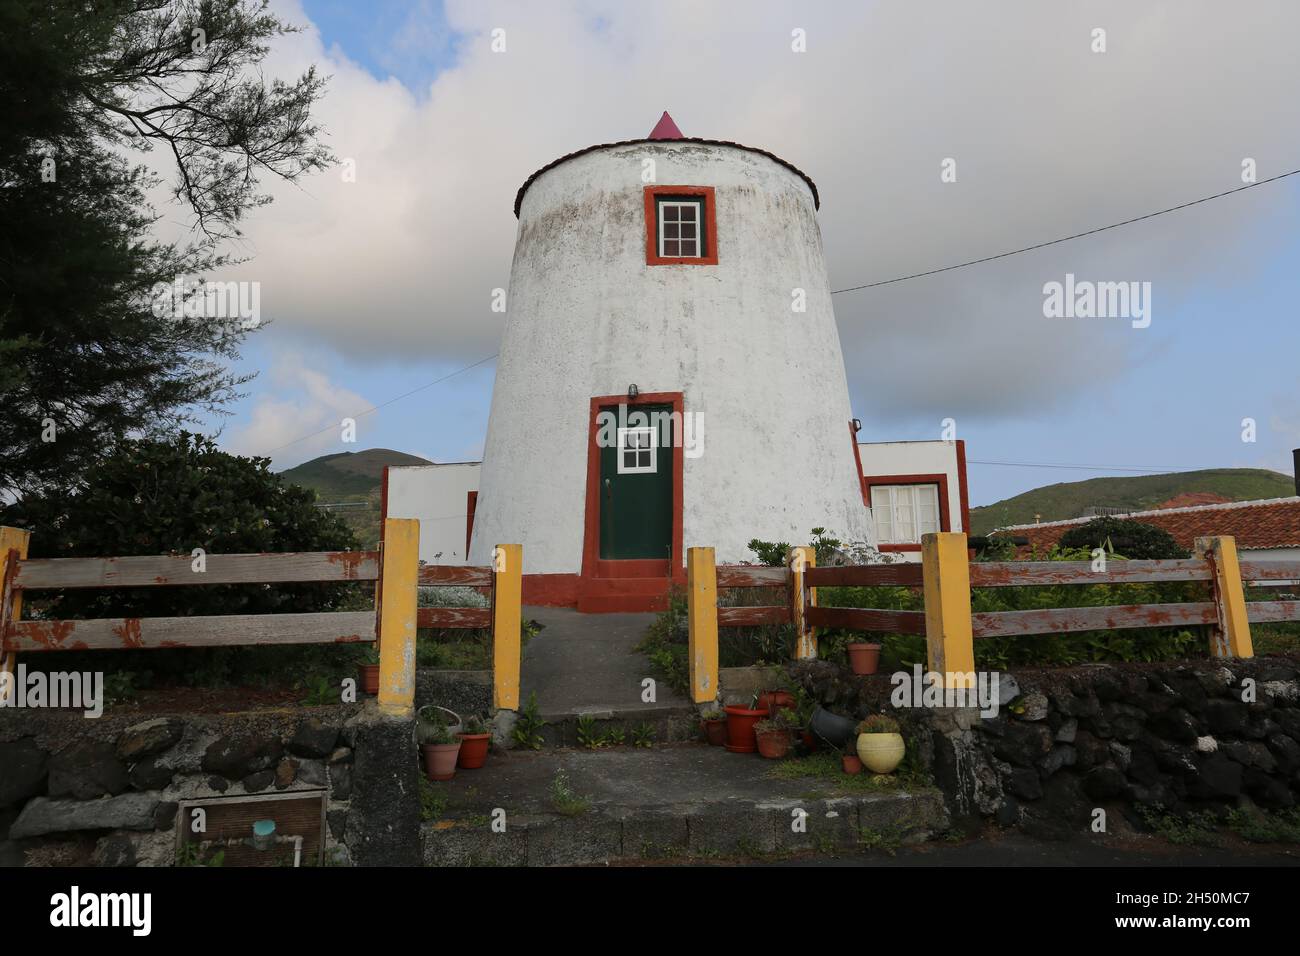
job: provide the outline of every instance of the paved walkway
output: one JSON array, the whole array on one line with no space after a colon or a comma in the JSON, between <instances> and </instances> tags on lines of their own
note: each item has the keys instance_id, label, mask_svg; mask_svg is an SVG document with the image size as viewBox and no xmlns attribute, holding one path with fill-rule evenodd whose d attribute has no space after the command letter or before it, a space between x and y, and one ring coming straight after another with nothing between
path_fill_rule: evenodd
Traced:
<instances>
[{"instance_id":1,"label":"paved walkway","mask_svg":"<svg viewBox=\"0 0 1300 956\"><path fill-rule=\"evenodd\" d=\"M653 676L648 659L634 650L656 615L649 613L582 614L570 608L525 607L522 614L546 626L525 648L521 665L521 689L524 702L534 690L543 715L554 716L594 711L617 711L688 708L689 702L661 681L656 682L656 700L652 703L642 701L642 680Z\"/></svg>"}]
</instances>

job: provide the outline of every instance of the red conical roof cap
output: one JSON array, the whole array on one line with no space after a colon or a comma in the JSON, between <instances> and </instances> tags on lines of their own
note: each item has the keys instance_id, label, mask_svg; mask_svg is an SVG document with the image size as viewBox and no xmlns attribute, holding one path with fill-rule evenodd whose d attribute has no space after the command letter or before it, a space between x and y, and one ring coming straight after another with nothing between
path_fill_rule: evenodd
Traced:
<instances>
[{"instance_id":1,"label":"red conical roof cap","mask_svg":"<svg viewBox=\"0 0 1300 956\"><path fill-rule=\"evenodd\" d=\"M665 111L655 126L649 134L648 139L655 140L682 139L683 135L667 111Z\"/></svg>"}]
</instances>

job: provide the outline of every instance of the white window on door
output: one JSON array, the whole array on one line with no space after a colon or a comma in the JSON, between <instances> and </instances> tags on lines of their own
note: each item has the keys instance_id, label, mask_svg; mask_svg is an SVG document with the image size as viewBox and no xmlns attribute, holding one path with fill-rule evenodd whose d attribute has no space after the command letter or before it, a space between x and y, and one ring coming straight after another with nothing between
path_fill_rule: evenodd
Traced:
<instances>
[{"instance_id":1,"label":"white window on door","mask_svg":"<svg viewBox=\"0 0 1300 956\"><path fill-rule=\"evenodd\" d=\"M659 199L658 204L659 256L667 258L698 258L704 256L704 239L702 232L704 203L702 199Z\"/></svg>"},{"instance_id":2,"label":"white window on door","mask_svg":"<svg viewBox=\"0 0 1300 956\"><path fill-rule=\"evenodd\" d=\"M620 428L617 433L618 443L618 466L616 471L620 474L655 473L657 469L657 445L654 439L655 427L649 426Z\"/></svg>"},{"instance_id":3,"label":"white window on door","mask_svg":"<svg viewBox=\"0 0 1300 956\"><path fill-rule=\"evenodd\" d=\"M920 544L922 534L941 531L938 486L934 484L912 485L872 485L871 490L872 515L879 543L884 544Z\"/></svg>"}]
</instances>

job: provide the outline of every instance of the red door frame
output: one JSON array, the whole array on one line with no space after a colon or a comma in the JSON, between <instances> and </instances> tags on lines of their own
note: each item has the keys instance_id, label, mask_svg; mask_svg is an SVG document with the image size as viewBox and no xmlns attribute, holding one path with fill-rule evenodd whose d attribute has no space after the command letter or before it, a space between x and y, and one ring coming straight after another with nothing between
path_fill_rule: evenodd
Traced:
<instances>
[{"instance_id":1,"label":"red door frame","mask_svg":"<svg viewBox=\"0 0 1300 956\"><path fill-rule=\"evenodd\" d=\"M679 581L684 580L683 549L683 447L676 447L673 457L672 523L670 556L667 569L659 560L599 560L600 514L599 480L600 458L598 416L602 406L616 405L670 405L679 423L684 424L684 392L658 392L639 394L634 400L625 395L593 397L590 401L589 444L585 506L582 575L584 579L600 577L650 577L669 576ZM682 445L683 436L677 433L674 437L675 446Z\"/></svg>"}]
</instances>

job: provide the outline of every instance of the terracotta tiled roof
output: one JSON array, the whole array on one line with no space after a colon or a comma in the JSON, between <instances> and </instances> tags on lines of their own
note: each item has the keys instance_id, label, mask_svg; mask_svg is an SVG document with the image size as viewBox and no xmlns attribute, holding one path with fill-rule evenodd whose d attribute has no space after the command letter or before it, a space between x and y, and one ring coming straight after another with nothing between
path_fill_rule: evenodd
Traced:
<instances>
[{"instance_id":1,"label":"terracotta tiled roof","mask_svg":"<svg viewBox=\"0 0 1300 956\"><path fill-rule=\"evenodd\" d=\"M1166 530L1182 548L1192 549L1196 537L1216 535L1233 535L1240 550L1254 549L1300 547L1300 496L1135 512L1114 517L1134 520ZM1040 550L1058 542L1063 532L1088 522L1090 517L1035 524L1014 525L998 529L995 534L1025 538Z\"/></svg>"}]
</instances>

